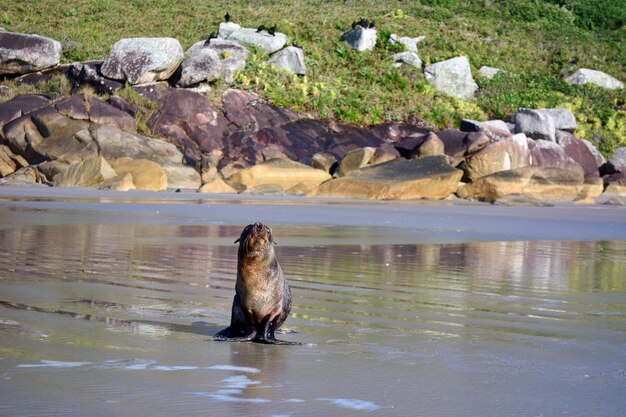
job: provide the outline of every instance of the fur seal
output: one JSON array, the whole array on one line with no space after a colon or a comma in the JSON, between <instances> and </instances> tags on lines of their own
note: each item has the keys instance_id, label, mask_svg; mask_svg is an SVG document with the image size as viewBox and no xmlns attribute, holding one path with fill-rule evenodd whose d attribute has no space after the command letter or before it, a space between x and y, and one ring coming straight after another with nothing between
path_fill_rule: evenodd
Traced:
<instances>
[{"instance_id":1,"label":"fur seal","mask_svg":"<svg viewBox=\"0 0 626 417\"><path fill-rule=\"evenodd\" d=\"M236 287L236 293L233 301L230 326L215 335L215 339L240 342L247 341L253 341L270 344L301 344L296 342L283 341L276 339L274 333L285 321L291 309L291 292L274 252L274 243L271 228L258 222L245 227L239 238L235 242L239 242Z\"/></svg>"}]
</instances>

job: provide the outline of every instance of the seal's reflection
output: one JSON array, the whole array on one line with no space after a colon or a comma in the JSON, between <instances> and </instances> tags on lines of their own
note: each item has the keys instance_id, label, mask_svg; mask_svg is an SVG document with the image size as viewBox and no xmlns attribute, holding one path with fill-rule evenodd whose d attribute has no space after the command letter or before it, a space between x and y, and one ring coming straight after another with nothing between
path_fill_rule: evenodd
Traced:
<instances>
[{"instance_id":1,"label":"seal's reflection","mask_svg":"<svg viewBox=\"0 0 626 417\"><path fill-rule=\"evenodd\" d=\"M267 394L274 392L266 389L281 387L285 379L285 367L289 362L286 358L288 348L248 343L229 343L230 353L230 364L241 371L223 380L222 390L218 391L223 393L222 400L236 404L236 409L240 411L242 407L249 408L251 414L258 410L258 403L268 403L273 399L267 398Z\"/></svg>"}]
</instances>

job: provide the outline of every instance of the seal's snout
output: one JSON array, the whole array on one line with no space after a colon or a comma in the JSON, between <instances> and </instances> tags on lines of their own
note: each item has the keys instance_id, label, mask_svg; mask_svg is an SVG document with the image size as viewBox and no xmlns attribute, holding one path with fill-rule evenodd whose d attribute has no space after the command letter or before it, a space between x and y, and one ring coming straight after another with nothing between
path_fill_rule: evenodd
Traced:
<instances>
[{"instance_id":1,"label":"seal's snout","mask_svg":"<svg viewBox=\"0 0 626 417\"><path fill-rule=\"evenodd\" d=\"M258 223L251 224L245 227L239 239L236 240L235 243L240 242L241 247L248 252L254 251L255 249L264 247L269 244L273 243L271 229L262 223L256 222Z\"/></svg>"}]
</instances>

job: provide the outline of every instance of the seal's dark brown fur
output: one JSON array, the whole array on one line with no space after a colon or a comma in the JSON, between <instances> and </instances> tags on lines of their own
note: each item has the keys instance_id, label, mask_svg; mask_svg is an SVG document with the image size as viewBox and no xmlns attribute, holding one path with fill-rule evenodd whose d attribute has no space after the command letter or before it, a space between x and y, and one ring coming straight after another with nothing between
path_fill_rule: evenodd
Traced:
<instances>
[{"instance_id":1,"label":"seal's dark brown fur","mask_svg":"<svg viewBox=\"0 0 626 417\"><path fill-rule=\"evenodd\" d=\"M285 321L291 309L291 293L281 268L275 256L273 235L270 228L260 223L255 223L245 227L239 239L234 242L239 242L236 290L232 308L231 323L229 327L216 334L215 338L219 340L238 341L255 341L271 344L296 344L298 343L276 340L274 333Z\"/></svg>"}]
</instances>

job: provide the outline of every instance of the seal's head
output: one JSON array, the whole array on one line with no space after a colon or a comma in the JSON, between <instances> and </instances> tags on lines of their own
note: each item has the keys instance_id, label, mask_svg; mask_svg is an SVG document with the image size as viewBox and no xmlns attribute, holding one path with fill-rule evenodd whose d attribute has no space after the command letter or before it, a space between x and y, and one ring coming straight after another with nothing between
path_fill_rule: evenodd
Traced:
<instances>
[{"instance_id":1,"label":"seal's head","mask_svg":"<svg viewBox=\"0 0 626 417\"><path fill-rule=\"evenodd\" d=\"M271 230L268 226L257 222L258 223L251 224L245 227L242 233L235 243L239 243L239 251L245 253L255 253L264 252L272 249L274 242Z\"/></svg>"}]
</instances>

